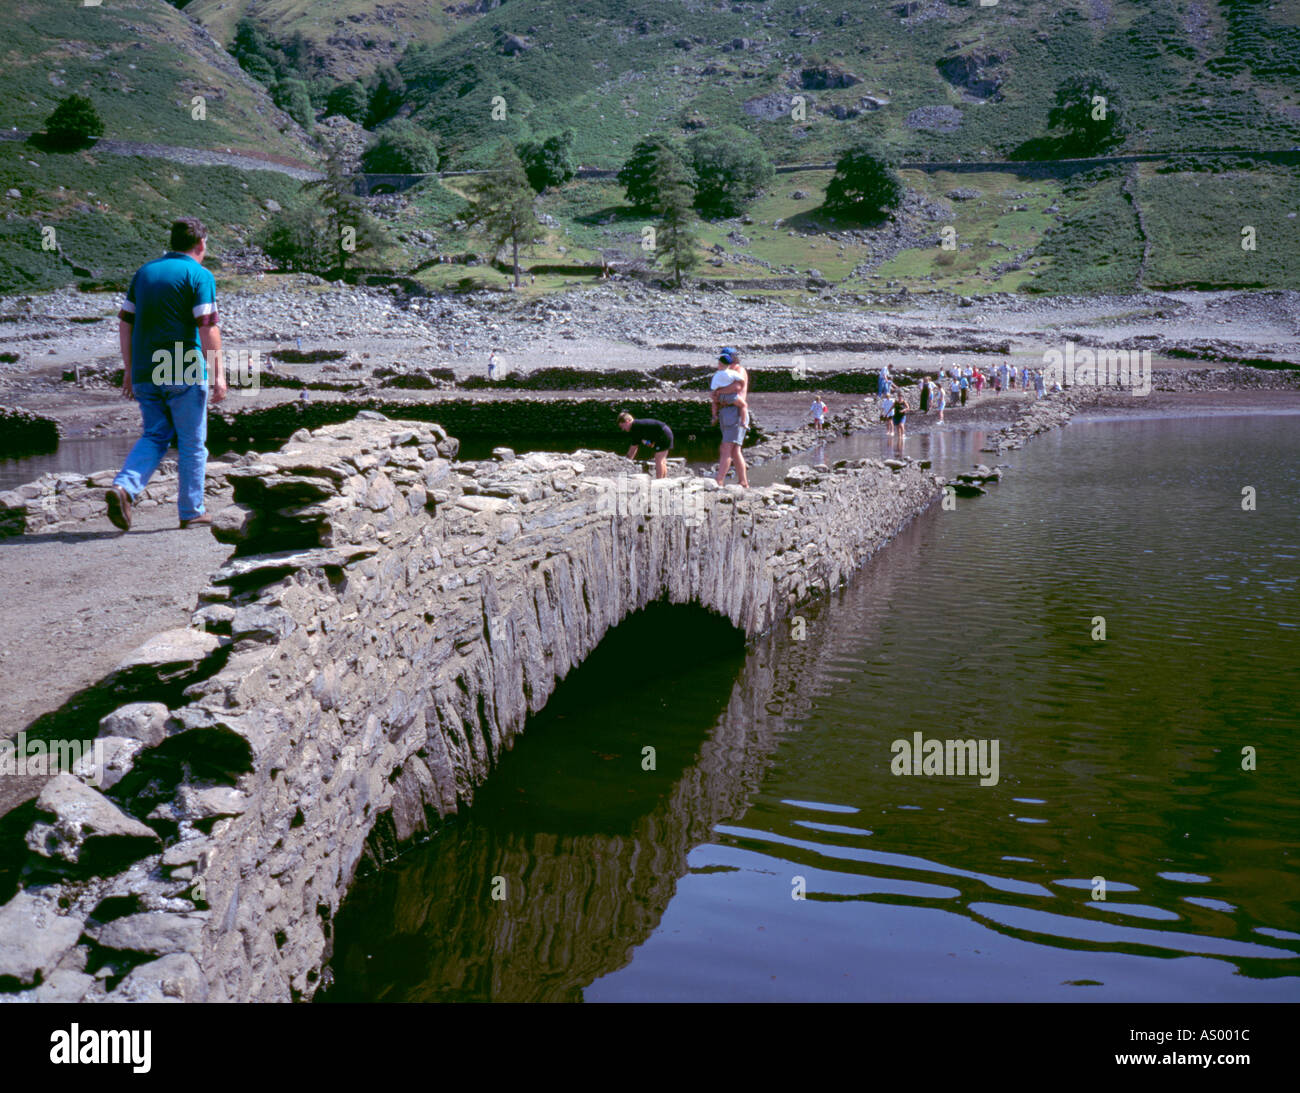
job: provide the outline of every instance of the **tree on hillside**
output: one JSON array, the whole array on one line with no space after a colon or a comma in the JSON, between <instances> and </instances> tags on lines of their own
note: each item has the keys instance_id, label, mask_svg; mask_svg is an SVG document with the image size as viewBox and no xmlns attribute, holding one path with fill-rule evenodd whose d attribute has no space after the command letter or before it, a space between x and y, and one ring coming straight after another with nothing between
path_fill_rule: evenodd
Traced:
<instances>
[{"instance_id":1,"label":"tree on hillside","mask_svg":"<svg viewBox=\"0 0 1300 1093\"><path fill-rule=\"evenodd\" d=\"M340 115L360 124L364 124L368 109L369 98L364 87L356 81L337 85L331 90L325 104L326 115Z\"/></svg>"},{"instance_id":2,"label":"tree on hillside","mask_svg":"<svg viewBox=\"0 0 1300 1093\"><path fill-rule=\"evenodd\" d=\"M513 146L507 141L503 141L489 169L475 178L469 186L476 205L465 218L468 226L477 226L497 251L508 242L512 244L514 281L516 287L521 283L518 257L520 244L530 242L537 225L533 209L535 193Z\"/></svg>"},{"instance_id":3,"label":"tree on hillside","mask_svg":"<svg viewBox=\"0 0 1300 1093\"><path fill-rule=\"evenodd\" d=\"M275 212L255 242L281 270L319 272L328 269L335 256L334 241L327 218L317 209L308 204Z\"/></svg>"},{"instance_id":4,"label":"tree on hillside","mask_svg":"<svg viewBox=\"0 0 1300 1093\"><path fill-rule=\"evenodd\" d=\"M683 273L693 268L698 263L697 242L692 230L695 195L688 169L670 148L660 148L655 157L652 180L657 196L657 211L660 216L653 259L656 263L661 261L672 270L675 286L681 288Z\"/></svg>"},{"instance_id":5,"label":"tree on hillside","mask_svg":"<svg viewBox=\"0 0 1300 1093\"><path fill-rule=\"evenodd\" d=\"M844 152L837 161L834 175L827 188L823 206L829 211L868 223L879 222L892 210L900 205L905 195L905 190L890 161L870 145L860 145Z\"/></svg>"},{"instance_id":6,"label":"tree on hillside","mask_svg":"<svg viewBox=\"0 0 1300 1093\"><path fill-rule=\"evenodd\" d=\"M756 138L735 126L724 126L697 134L687 143L696 180L696 207L703 215L713 217L738 215L773 176L772 165Z\"/></svg>"},{"instance_id":7,"label":"tree on hillside","mask_svg":"<svg viewBox=\"0 0 1300 1093\"><path fill-rule=\"evenodd\" d=\"M1054 106L1048 113L1048 127L1061 132L1060 145L1063 153L1077 155L1093 155L1106 150L1122 142L1130 129L1127 106L1117 85L1105 74L1094 70L1077 74L1062 82L1057 89Z\"/></svg>"},{"instance_id":8,"label":"tree on hillside","mask_svg":"<svg viewBox=\"0 0 1300 1093\"><path fill-rule=\"evenodd\" d=\"M297 79L283 79L276 82L272 87L271 93L273 102L305 129L309 131L314 127L314 117L307 86L304 81Z\"/></svg>"},{"instance_id":9,"label":"tree on hillside","mask_svg":"<svg viewBox=\"0 0 1300 1093\"><path fill-rule=\"evenodd\" d=\"M76 93L61 100L46 120L45 131L48 140L58 147L76 147L102 135L104 131L104 125L91 100Z\"/></svg>"},{"instance_id":10,"label":"tree on hillside","mask_svg":"<svg viewBox=\"0 0 1300 1093\"><path fill-rule=\"evenodd\" d=\"M289 64L283 52L273 46L253 21L245 17L238 21L229 51L243 69L259 81L269 86L279 77L288 74Z\"/></svg>"},{"instance_id":11,"label":"tree on hillside","mask_svg":"<svg viewBox=\"0 0 1300 1093\"><path fill-rule=\"evenodd\" d=\"M351 255L379 249L387 242L383 229L370 215L363 202L354 193L351 179L344 174L336 158L332 157L325 161L325 178L304 183L302 191L318 204L327 224L333 262L327 273L341 276Z\"/></svg>"},{"instance_id":12,"label":"tree on hillside","mask_svg":"<svg viewBox=\"0 0 1300 1093\"><path fill-rule=\"evenodd\" d=\"M576 166L573 160L572 149L574 134L572 130L566 130L560 134L550 136L540 143L524 141L517 150L528 180L534 191L540 193L549 187L563 185L576 175Z\"/></svg>"},{"instance_id":13,"label":"tree on hillside","mask_svg":"<svg viewBox=\"0 0 1300 1093\"><path fill-rule=\"evenodd\" d=\"M328 76L317 75L303 81L305 82L313 111L318 113L326 112L329 96L336 85Z\"/></svg>"},{"instance_id":14,"label":"tree on hillside","mask_svg":"<svg viewBox=\"0 0 1300 1093\"><path fill-rule=\"evenodd\" d=\"M362 163L364 171L383 174L418 174L436 172L438 165L437 137L421 127L405 119L396 119L383 127L363 154Z\"/></svg>"},{"instance_id":15,"label":"tree on hillside","mask_svg":"<svg viewBox=\"0 0 1300 1093\"><path fill-rule=\"evenodd\" d=\"M658 196L655 183L657 158L660 151L666 151L673 155L681 164L689 184L693 187L694 183L687 160L686 154L679 144L664 136L653 136L642 139L635 145L630 156L618 173L618 181L625 188L626 200L636 210L651 210L657 208Z\"/></svg>"},{"instance_id":16,"label":"tree on hillside","mask_svg":"<svg viewBox=\"0 0 1300 1093\"><path fill-rule=\"evenodd\" d=\"M368 102L364 119L360 119L367 128L373 128L397 113L404 103L407 91L405 80L394 65L386 64L379 67L373 74L367 86Z\"/></svg>"},{"instance_id":17,"label":"tree on hillside","mask_svg":"<svg viewBox=\"0 0 1300 1093\"><path fill-rule=\"evenodd\" d=\"M250 76L266 87L270 87L276 80L275 68L264 58L259 56L252 56L245 62L241 62L241 67Z\"/></svg>"}]
</instances>

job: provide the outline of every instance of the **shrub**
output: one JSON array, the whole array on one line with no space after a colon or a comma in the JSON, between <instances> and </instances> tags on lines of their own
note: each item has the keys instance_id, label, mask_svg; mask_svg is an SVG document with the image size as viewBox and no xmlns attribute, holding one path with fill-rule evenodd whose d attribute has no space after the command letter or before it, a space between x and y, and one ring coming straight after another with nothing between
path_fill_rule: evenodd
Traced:
<instances>
[{"instance_id":1,"label":"shrub","mask_svg":"<svg viewBox=\"0 0 1300 1093\"><path fill-rule=\"evenodd\" d=\"M90 99L76 93L60 101L45 123L46 136L55 146L76 147L102 135L104 131L103 122Z\"/></svg>"},{"instance_id":2,"label":"shrub","mask_svg":"<svg viewBox=\"0 0 1300 1093\"><path fill-rule=\"evenodd\" d=\"M286 112L295 121L304 128L310 130L314 122L314 116L306 83L298 79L285 79L276 82L272 88L272 98L276 105Z\"/></svg>"},{"instance_id":3,"label":"shrub","mask_svg":"<svg viewBox=\"0 0 1300 1093\"><path fill-rule=\"evenodd\" d=\"M354 81L349 83L341 84L331 90L325 104L325 110L328 115L341 115L359 124L365 123L369 101L365 90L359 82Z\"/></svg>"},{"instance_id":4,"label":"shrub","mask_svg":"<svg viewBox=\"0 0 1300 1093\"><path fill-rule=\"evenodd\" d=\"M438 153L436 137L418 125L405 120L390 122L377 135L362 157L364 170L374 173L411 174L430 173L436 171L438 166Z\"/></svg>"}]
</instances>

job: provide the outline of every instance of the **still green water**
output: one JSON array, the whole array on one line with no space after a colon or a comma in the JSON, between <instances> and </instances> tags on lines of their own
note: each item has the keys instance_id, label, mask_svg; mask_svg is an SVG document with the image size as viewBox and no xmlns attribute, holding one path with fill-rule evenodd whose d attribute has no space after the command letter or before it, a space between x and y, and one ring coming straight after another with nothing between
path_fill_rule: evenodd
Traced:
<instances>
[{"instance_id":1,"label":"still green water","mask_svg":"<svg viewBox=\"0 0 1300 1093\"><path fill-rule=\"evenodd\" d=\"M804 641L783 630L743 646L726 625L688 607L655 608L621 626L557 691L468 811L384 871L357 881L336 923L333 1000L1300 1000L1300 594L1300 418L1265 416L1076 423L1032 442L991 495L923 516L840 592L807 610ZM987 786L975 775L893 774L894 740L930 737L998 742L998 782ZM978 437L909 438L907 451L961 466L978 458ZM824 453L831 459L881 443L870 435ZM643 771L643 747L656 748L656 770ZM1245 486L1256 490L1255 511L1242 509Z\"/></svg>"}]
</instances>

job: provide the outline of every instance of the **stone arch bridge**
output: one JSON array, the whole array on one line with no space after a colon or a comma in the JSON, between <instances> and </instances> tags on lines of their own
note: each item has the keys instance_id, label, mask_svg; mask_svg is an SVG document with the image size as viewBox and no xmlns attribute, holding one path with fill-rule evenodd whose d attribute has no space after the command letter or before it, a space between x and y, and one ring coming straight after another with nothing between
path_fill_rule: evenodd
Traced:
<instances>
[{"instance_id":1,"label":"stone arch bridge","mask_svg":"<svg viewBox=\"0 0 1300 1093\"><path fill-rule=\"evenodd\" d=\"M859 461L830 468L791 467L783 484L745 491L705 479L628 476L633 464L605 453L540 454L455 464L457 445L439 426L363 412L357 420L297 433L279 452L249 456L230 473L236 504L217 516L217 534L240 545L200 598L193 628L158 636L133 661L172 684L165 701L142 701L124 684L120 707L83 731L103 742L103 762L53 778L25 814L0 826L0 990L46 999L294 1000L312 997L329 956L331 921L362 861L384 859L463 806L563 678L623 619L654 602L702 605L758 640L798 605L838 585L941 492L941 482L916 464ZM709 800L728 799L752 781L751 763L738 763L730 791L727 766L710 772Z\"/></svg>"}]
</instances>

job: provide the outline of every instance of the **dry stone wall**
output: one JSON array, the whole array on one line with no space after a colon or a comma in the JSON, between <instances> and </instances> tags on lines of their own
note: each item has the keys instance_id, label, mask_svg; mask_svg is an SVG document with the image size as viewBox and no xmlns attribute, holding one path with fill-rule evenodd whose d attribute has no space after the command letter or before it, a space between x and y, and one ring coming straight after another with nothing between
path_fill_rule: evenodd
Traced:
<instances>
[{"instance_id":1,"label":"dry stone wall","mask_svg":"<svg viewBox=\"0 0 1300 1093\"><path fill-rule=\"evenodd\" d=\"M364 414L354 421L299 431L279 452L247 457L226 473L236 501L217 516L217 533L239 546L200 598L193 629L159 639L135 661L167 660L173 685L185 685L179 702L128 702L99 723L104 762L53 778L20 824L0 827L21 837L20 861L0 887L0 989L13 998L224 1001L309 999L330 954L330 924L362 859L383 859L465 804L556 686L623 618L655 601L703 604L751 636L764 634L794 606L839 584L941 491L941 483L918 465L897 461L792 468L785 483L748 491L700 478L627 476L632 464L604 453L514 455L502 448L490 462L455 463L456 444L439 425Z\"/></svg>"},{"instance_id":2,"label":"dry stone wall","mask_svg":"<svg viewBox=\"0 0 1300 1093\"><path fill-rule=\"evenodd\" d=\"M90 475L72 472L49 472L12 490L0 491L0 538L34 532L51 532L65 530L84 521L107 515L106 491L118 473L114 470L103 470ZM176 503L178 480L175 460L167 459L160 465L159 471L136 499L134 507L143 509ZM227 462L210 461L206 466L205 495L210 498L219 496L225 485L225 472L231 467Z\"/></svg>"}]
</instances>

